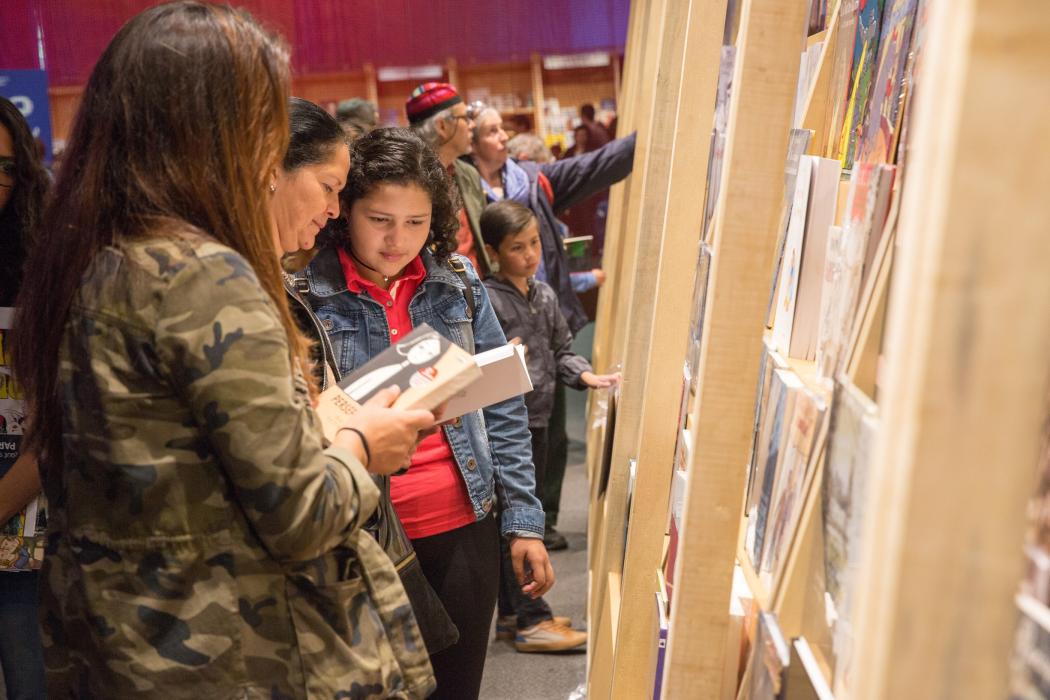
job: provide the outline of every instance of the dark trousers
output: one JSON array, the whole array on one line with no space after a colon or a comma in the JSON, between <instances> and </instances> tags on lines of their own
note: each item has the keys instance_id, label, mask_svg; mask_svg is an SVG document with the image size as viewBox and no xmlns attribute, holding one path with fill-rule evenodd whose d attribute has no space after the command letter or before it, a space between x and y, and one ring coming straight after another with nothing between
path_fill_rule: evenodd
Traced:
<instances>
[{"instance_id":1,"label":"dark trousers","mask_svg":"<svg viewBox=\"0 0 1050 700\"><path fill-rule=\"evenodd\" d=\"M499 616L518 615L517 626L519 630L530 627L544 620L552 620L552 610L542 597L533 599L523 593L513 571L508 540L501 538L500 546L501 554L500 586L499 593ZM536 473L537 493L541 493L545 474L545 458L547 454L547 428L530 428L533 457Z\"/></svg>"},{"instance_id":2,"label":"dark trousers","mask_svg":"<svg viewBox=\"0 0 1050 700\"><path fill-rule=\"evenodd\" d=\"M41 700L46 698L42 644L38 619L38 574L34 572L18 573L0 573L0 668L3 672L7 700Z\"/></svg>"},{"instance_id":3,"label":"dark trousers","mask_svg":"<svg viewBox=\"0 0 1050 700\"><path fill-rule=\"evenodd\" d=\"M556 527L558 517L562 487L568 458L568 438L566 428L566 389L560 382L555 390L552 412L548 426L548 440L545 478L543 484L543 488L538 491L545 513L547 527Z\"/></svg>"},{"instance_id":4,"label":"dark trousers","mask_svg":"<svg viewBox=\"0 0 1050 700\"><path fill-rule=\"evenodd\" d=\"M480 521L445 533L411 541L425 576L437 594L459 631L459 639L456 644L430 657L437 681L437 689L431 698L455 700L476 700L479 695L488 644L489 633L499 585L499 529L495 518L491 515Z\"/></svg>"}]
</instances>

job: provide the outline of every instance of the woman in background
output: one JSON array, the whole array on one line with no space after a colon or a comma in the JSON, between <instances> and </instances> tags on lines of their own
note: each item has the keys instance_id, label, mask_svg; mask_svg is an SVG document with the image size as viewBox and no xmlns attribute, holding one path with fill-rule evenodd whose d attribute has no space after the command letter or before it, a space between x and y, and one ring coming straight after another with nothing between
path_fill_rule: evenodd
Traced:
<instances>
[{"instance_id":1,"label":"woman in background","mask_svg":"<svg viewBox=\"0 0 1050 700\"><path fill-rule=\"evenodd\" d=\"M28 250L36 235L50 179L40 160L29 126L17 107L7 99L0 97L0 317L0 328L9 327L11 311L22 282L22 267ZM45 697L43 659L37 615L38 605L38 572L34 571L0 572L0 661L8 700L37 700ZM36 460L25 452L0 480L0 534L5 532L4 525L37 497L41 489ZM11 410L5 412L0 438L21 434L23 427L16 417L21 415L20 402L10 399L6 393L0 400L0 408L9 408L3 404L10 402ZM0 331L0 367L9 372L10 339L7 333ZM9 376L1 376L0 384L5 386ZM19 538L9 537L8 542L12 544Z\"/></svg>"}]
</instances>

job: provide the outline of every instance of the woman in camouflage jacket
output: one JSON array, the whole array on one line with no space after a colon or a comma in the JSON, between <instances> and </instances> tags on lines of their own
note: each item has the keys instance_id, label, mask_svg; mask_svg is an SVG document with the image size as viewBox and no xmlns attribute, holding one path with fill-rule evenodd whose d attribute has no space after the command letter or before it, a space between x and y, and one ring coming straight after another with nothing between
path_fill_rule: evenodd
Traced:
<instances>
[{"instance_id":1,"label":"woman in camouflage jacket","mask_svg":"<svg viewBox=\"0 0 1050 700\"><path fill-rule=\"evenodd\" d=\"M406 461L419 429L432 423L433 415L369 406L324 450L305 363L307 351L285 300L277 254L311 243L317 227L268 203L267 196L292 183L278 165L287 143L287 53L245 15L227 7L181 2L150 8L124 25L91 75L40 241L30 253L16 328L15 366L30 402L30 448L38 450L52 511L42 585L42 618L50 697L265 698L422 698L434 685L409 607L390 561L362 526L376 505L377 491L367 470L389 474Z\"/></svg>"}]
</instances>

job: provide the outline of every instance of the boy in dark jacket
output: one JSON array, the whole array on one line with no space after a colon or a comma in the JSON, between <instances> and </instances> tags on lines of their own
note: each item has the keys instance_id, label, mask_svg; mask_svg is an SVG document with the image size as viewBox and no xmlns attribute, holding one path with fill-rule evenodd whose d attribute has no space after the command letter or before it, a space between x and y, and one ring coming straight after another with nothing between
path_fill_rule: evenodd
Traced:
<instances>
[{"instance_id":1,"label":"boy in dark jacket","mask_svg":"<svg viewBox=\"0 0 1050 700\"><path fill-rule=\"evenodd\" d=\"M558 381L577 389L610 387L618 383L619 375L597 375L585 359L571 351L573 336L559 307L558 299L550 286L533 278L542 254L538 222L528 208L509 199L487 205L480 219L480 228L489 259L498 265L498 271L484 281L493 307L506 336L526 347L526 361L534 390L525 395L536 475L537 494L541 493L546 465L547 428L553 404L555 387ZM542 598L531 599L521 593L508 563L501 571L498 632L508 638L516 625L515 646L520 651L555 651L582 646L586 641L586 633L570 629L564 618L554 618L548 605Z\"/></svg>"}]
</instances>

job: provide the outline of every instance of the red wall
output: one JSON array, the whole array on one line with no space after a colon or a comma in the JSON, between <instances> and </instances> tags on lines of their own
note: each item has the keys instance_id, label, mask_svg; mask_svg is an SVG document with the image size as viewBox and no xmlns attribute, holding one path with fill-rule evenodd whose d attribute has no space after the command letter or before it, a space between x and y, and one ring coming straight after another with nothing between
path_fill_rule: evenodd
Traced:
<instances>
[{"instance_id":1,"label":"red wall","mask_svg":"<svg viewBox=\"0 0 1050 700\"><path fill-rule=\"evenodd\" d=\"M568 53L622 48L625 42L629 0L493 0L489 2L464 0L233 0L233 4L246 7L265 23L283 34L293 48L293 65L298 75L356 70L369 61L378 67L442 63L450 55L463 64L527 59L531 53ZM123 22L141 9L158 3L151 0L0 0L0 68L37 68L37 26L43 31L46 65L52 85L80 85L85 82L98 56Z\"/></svg>"}]
</instances>

